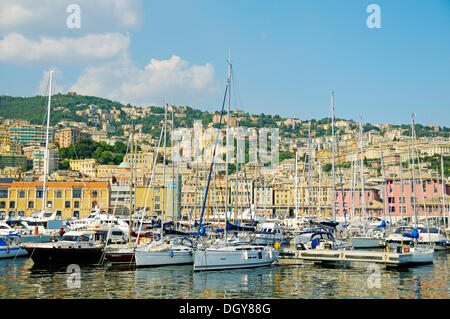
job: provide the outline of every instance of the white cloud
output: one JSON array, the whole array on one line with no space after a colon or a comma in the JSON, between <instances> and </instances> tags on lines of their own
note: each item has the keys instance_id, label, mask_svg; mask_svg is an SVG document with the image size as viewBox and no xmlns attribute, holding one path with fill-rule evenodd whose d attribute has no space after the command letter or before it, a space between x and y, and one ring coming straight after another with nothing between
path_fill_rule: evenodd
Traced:
<instances>
[{"instance_id":1,"label":"white cloud","mask_svg":"<svg viewBox=\"0 0 450 319\"><path fill-rule=\"evenodd\" d=\"M100 34L91 34L78 38L68 38L64 37L59 39L46 37L41 37L38 41L30 39L18 33L13 33L4 37L0 42L0 61L16 63L50 61L55 63L60 62L68 64L82 62L90 62L102 59L108 59L127 54L130 40L128 35L124 35L120 33Z\"/></svg>"},{"instance_id":2,"label":"white cloud","mask_svg":"<svg viewBox=\"0 0 450 319\"><path fill-rule=\"evenodd\" d=\"M118 60L99 66L87 67L70 90L83 95L93 95L100 96L126 103L144 106L161 104L165 101L179 105L186 104L194 104L202 101L206 98L216 94L220 90L214 79L214 69L210 63L203 65L192 65L174 54L170 59L164 60L151 59L150 63L142 69L138 67L128 58Z\"/></svg>"},{"instance_id":3,"label":"white cloud","mask_svg":"<svg viewBox=\"0 0 450 319\"><path fill-rule=\"evenodd\" d=\"M76 31L83 34L92 33L108 33L121 31L139 27L142 21L142 0L60 0L56 1L52 0L23 0L19 1L15 0L1 0L0 5L0 35L5 35L14 32L20 33L30 36L40 36L44 34L48 36L60 36L69 35L75 31L66 27L66 20L71 15L67 11L67 7L71 4L78 4L81 10L81 29Z\"/></svg>"}]
</instances>

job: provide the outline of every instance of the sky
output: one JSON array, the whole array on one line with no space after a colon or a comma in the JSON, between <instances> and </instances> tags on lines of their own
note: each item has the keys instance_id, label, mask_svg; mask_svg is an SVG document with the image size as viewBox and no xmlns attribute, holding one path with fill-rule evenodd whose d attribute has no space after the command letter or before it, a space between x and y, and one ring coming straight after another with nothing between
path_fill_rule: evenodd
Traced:
<instances>
[{"instance_id":1,"label":"sky","mask_svg":"<svg viewBox=\"0 0 450 319\"><path fill-rule=\"evenodd\" d=\"M244 0L166 0L162 1L120 0L0 0L0 94L15 96L32 96L46 93L50 69L55 71L54 92L74 91L82 95L92 95L141 106L172 104L211 111L220 111L227 78L227 59L230 54L233 69L232 108L255 114L263 113L303 119L320 119L331 115L330 92L334 91L335 117L373 123L409 124L413 112L417 123L450 127L450 0L373 0L369 1L357 0Z\"/></svg>"}]
</instances>

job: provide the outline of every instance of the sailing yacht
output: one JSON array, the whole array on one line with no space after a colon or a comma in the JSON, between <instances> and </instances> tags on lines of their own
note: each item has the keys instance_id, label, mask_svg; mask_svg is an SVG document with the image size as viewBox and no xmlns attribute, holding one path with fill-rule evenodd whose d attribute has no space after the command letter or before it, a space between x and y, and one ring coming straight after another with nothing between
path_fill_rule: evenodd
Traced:
<instances>
[{"instance_id":1,"label":"sailing yacht","mask_svg":"<svg viewBox=\"0 0 450 319\"><path fill-rule=\"evenodd\" d=\"M164 217L166 210L167 201L164 201L160 234L161 239L158 241L153 241L148 243L144 243L138 246L134 251L135 262L137 267L159 266L168 265L189 264L193 264L193 249L191 244L188 240L186 243L183 239L173 239L164 236ZM164 125L164 152L163 159L166 159L166 146L167 124L167 104L165 108ZM163 185L165 185L165 162L163 168ZM173 120L172 122L172 131L173 129Z\"/></svg>"},{"instance_id":2,"label":"sailing yacht","mask_svg":"<svg viewBox=\"0 0 450 319\"><path fill-rule=\"evenodd\" d=\"M215 270L231 269L269 266L278 260L279 251L272 246L254 245L247 244L240 241L231 243L228 238L227 227L224 227L224 241L217 241L211 245L197 242L197 246L194 250L194 259L193 263L194 271ZM217 143L224 113L225 103L228 94L228 106L226 138L226 177L225 198L228 198L228 187L229 139L230 108L231 70L231 62L228 58L228 77L225 91L217 134L205 193L197 236L197 241L202 224L212 171L214 166L214 161ZM228 212L227 202L225 199L225 212ZM227 216L225 216L225 222L227 222Z\"/></svg>"}]
</instances>

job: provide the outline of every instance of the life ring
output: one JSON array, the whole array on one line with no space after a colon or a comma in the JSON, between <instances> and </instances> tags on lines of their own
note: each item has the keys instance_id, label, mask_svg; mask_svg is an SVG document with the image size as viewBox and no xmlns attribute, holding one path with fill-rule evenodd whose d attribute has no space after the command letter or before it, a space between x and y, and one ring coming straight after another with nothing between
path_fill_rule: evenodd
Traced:
<instances>
[{"instance_id":1,"label":"life ring","mask_svg":"<svg viewBox=\"0 0 450 319\"><path fill-rule=\"evenodd\" d=\"M277 242L275 242L274 247L277 251L278 250L280 249L280 244L277 240Z\"/></svg>"}]
</instances>

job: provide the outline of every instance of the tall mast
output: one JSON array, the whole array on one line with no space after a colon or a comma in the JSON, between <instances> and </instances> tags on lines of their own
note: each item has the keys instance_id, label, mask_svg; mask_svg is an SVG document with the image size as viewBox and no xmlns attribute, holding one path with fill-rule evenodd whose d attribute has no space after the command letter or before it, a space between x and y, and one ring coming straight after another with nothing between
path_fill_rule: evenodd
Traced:
<instances>
[{"instance_id":1,"label":"tall mast","mask_svg":"<svg viewBox=\"0 0 450 319\"><path fill-rule=\"evenodd\" d=\"M130 174L130 193L129 214L129 240L128 244L130 248L131 246L132 232L132 224L133 204L133 196L134 166L134 154L133 150L134 146L134 128L132 123L131 132L131 142L130 155L131 153L130 166L131 169Z\"/></svg>"},{"instance_id":2,"label":"tall mast","mask_svg":"<svg viewBox=\"0 0 450 319\"><path fill-rule=\"evenodd\" d=\"M444 228L447 229L448 227L448 217L447 220L447 224L446 222L446 218L445 199L446 189L444 175L444 168L443 157L441 154L441 171L442 189L442 212Z\"/></svg>"},{"instance_id":3,"label":"tall mast","mask_svg":"<svg viewBox=\"0 0 450 319\"><path fill-rule=\"evenodd\" d=\"M331 102L332 122L332 208L333 218L334 222L336 220L335 209L335 195L336 197L335 190L335 142L334 121L334 93L335 92L331 91Z\"/></svg>"},{"instance_id":4,"label":"tall mast","mask_svg":"<svg viewBox=\"0 0 450 319\"><path fill-rule=\"evenodd\" d=\"M53 74L53 70L50 71L49 90L48 100L47 113L46 138L46 143L44 155L44 170L43 174L44 174L43 188L42 207L42 211L46 210L46 206L47 196L46 191L47 185L47 178L49 166L49 153L48 149L49 145L49 136L50 116L51 102L52 90Z\"/></svg>"},{"instance_id":5,"label":"tall mast","mask_svg":"<svg viewBox=\"0 0 450 319\"><path fill-rule=\"evenodd\" d=\"M311 159L311 121L309 122L308 137L308 205L309 203L308 214L308 215L311 220L311 208L312 210L311 203L311 170L312 166Z\"/></svg>"},{"instance_id":6,"label":"tall mast","mask_svg":"<svg viewBox=\"0 0 450 319\"><path fill-rule=\"evenodd\" d=\"M295 157L295 217L297 220L298 216L298 154L296 150Z\"/></svg>"},{"instance_id":7,"label":"tall mast","mask_svg":"<svg viewBox=\"0 0 450 319\"><path fill-rule=\"evenodd\" d=\"M366 205L365 201L365 197L364 176L364 169L363 164L364 166L363 146L363 137L362 122L362 118L361 116L359 125L360 131L361 144L360 147L361 155L360 164L361 184L361 191L362 193L360 197L361 205L361 209L360 214L361 218L364 212L365 214L365 209ZM366 227L365 222L364 220L363 222L363 231L365 232Z\"/></svg>"},{"instance_id":8,"label":"tall mast","mask_svg":"<svg viewBox=\"0 0 450 319\"><path fill-rule=\"evenodd\" d=\"M227 231L228 209L228 182L229 184L228 178L228 174L229 152L229 127L230 123L231 93L231 66L232 68L231 61L230 53L229 51L228 64L228 77L227 81L228 91L228 107L227 118L226 141L226 174L225 197L225 224L224 228L225 242L225 246L227 246Z\"/></svg>"},{"instance_id":9,"label":"tall mast","mask_svg":"<svg viewBox=\"0 0 450 319\"><path fill-rule=\"evenodd\" d=\"M411 154L412 152L412 170L413 184L412 188L413 202L413 208L415 219L415 225L417 228L418 224L418 221L416 207L416 201L415 190L416 186L415 179L415 158L414 141L415 137L414 130L414 119L415 115L414 112L411 116L411 133L412 149Z\"/></svg>"},{"instance_id":10,"label":"tall mast","mask_svg":"<svg viewBox=\"0 0 450 319\"><path fill-rule=\"evenodd\" d=\"M165 105L164 124L164 140L163 161L163 182L162 180L163 188L163 192L162 197L163 201L161 219L161 240L163 239L164 233L164 228L163 228L166 210L166 206L167 198L165 183L165 166L166 152L167 122L167 114L168 104Z\"/></svg>"}]
</instances>

